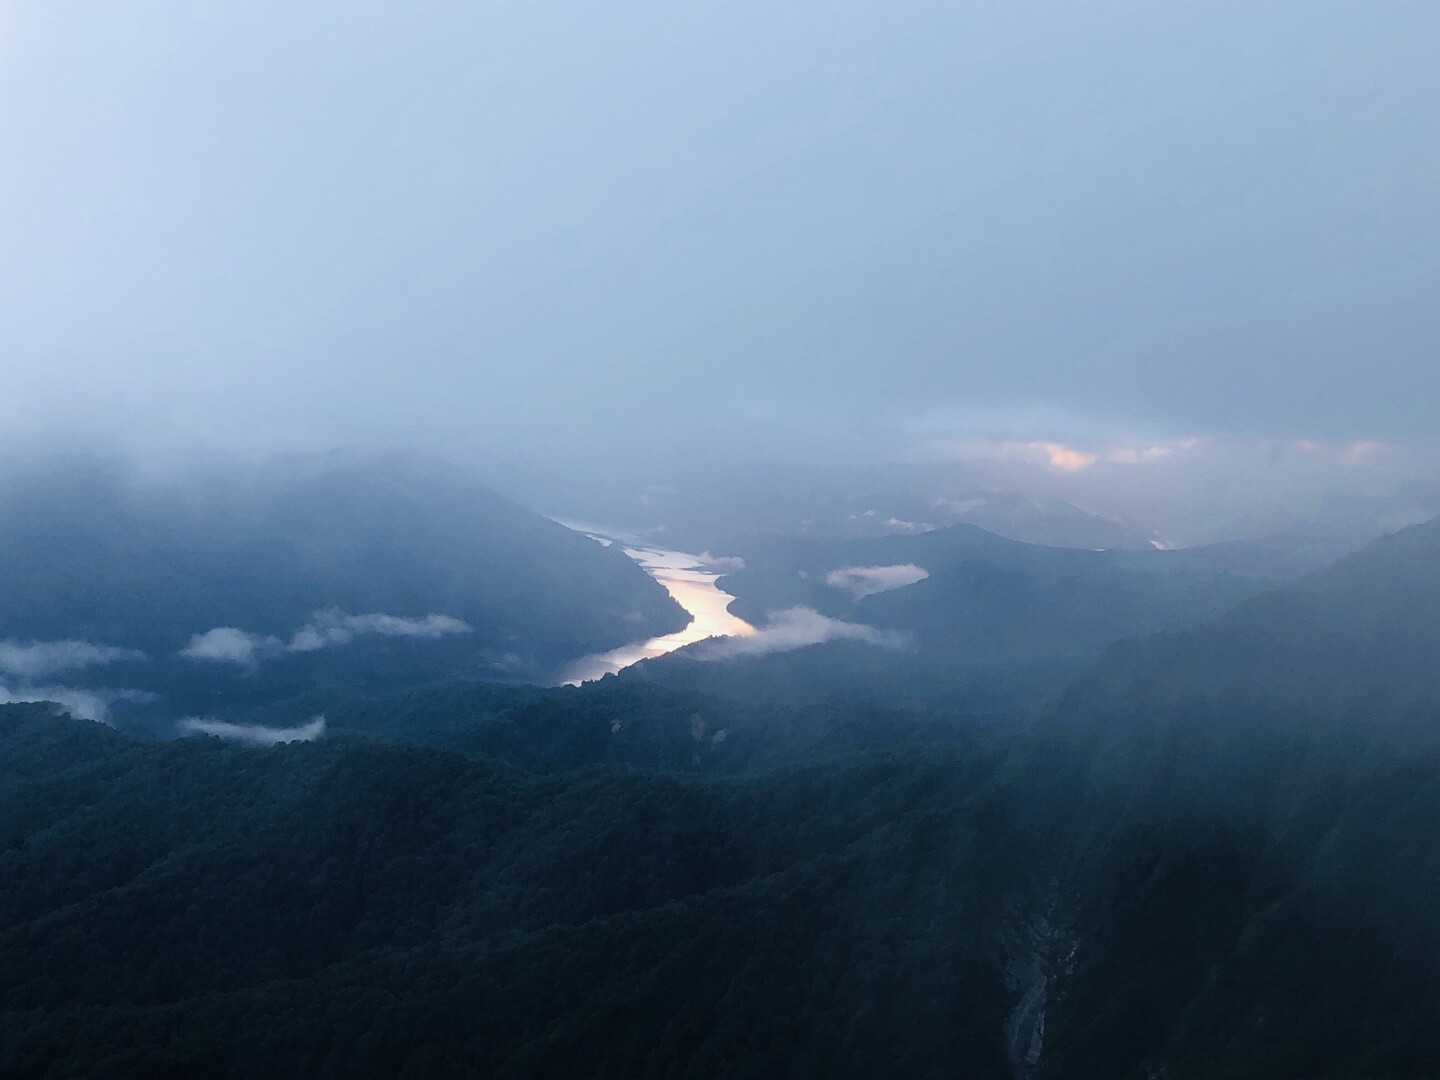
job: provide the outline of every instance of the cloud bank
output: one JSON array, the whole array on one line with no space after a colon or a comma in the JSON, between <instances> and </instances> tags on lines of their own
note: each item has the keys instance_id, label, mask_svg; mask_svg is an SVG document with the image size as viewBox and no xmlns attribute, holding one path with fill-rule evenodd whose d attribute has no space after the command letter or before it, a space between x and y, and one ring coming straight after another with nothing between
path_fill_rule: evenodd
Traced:
<instances>
[{"instance_id":1,"label":"cloud bank","mask_svg":"<svg viewBox=\"0 0 1440 1080\"><path fill-rule=\"evenodd\" d=\"M799 606L770 613L766 625L747 636L735 636L701 643L686 653L693 658L706 661L758 656L776 652L788 651L826 642L843 640L857 641L888 648L902 648L906 641L905 635L894 631L886 631L829 617L807 607Z\"/></svg>"},{"instance_id":2,"label":"cloud bank","mask_svg":"<svg viewBox=\"0 0 1440 1080\"><path fill-rule=\"evenodd\" d=\"M283 743L313 741L325 733L326 723L324 716L317 716L305 724L290 728L283 728L259 725L236 724L207 718L186 718L176 725L183 734L204 734L249 746L268 747Z\"/></svg>"},{"instance_id":3,"label":"cloud bank","mask_svg":"<svg viewBox=\"0 0 1440 1080\"><path fill-rule=\"evenodd\" d=\"M824 582L831 587L850 592L856 600L872 595L910 585L928 578L928 571L914 564L899 564L883 566L851 566L828 572Z\"/></svg>"},{"instance_id":4,"label":"cloud bank","mask_svg":"<svg viewBox=\"0 0 1440 1080\"><path fill-rule=\"evenodd\" d=\"M334 608L313 614L310 622L296 631L287 643L274 636L252 634L235 627L218 627L193 636L179 655L190 660L248 666L280 655L311 652L348 644L360 636L401 637L432 639L473 632L473 627L458 618L436 614L415 618L378 613L351 615Z\"/></svg>"},{"instance_id":5,"label":"cloud bank","mask_svg":"<svg viewBox=\"0 0 1440 1080\"><path fill-rule=\"evenodd\" d=\"M7 639L0 642L0 673L24 679L45 678L64 671L72 671L119 661L143 661L147 659L145 654L136 650L75 640L51 641L22 641Z\"/></svg>"}]
</instances>

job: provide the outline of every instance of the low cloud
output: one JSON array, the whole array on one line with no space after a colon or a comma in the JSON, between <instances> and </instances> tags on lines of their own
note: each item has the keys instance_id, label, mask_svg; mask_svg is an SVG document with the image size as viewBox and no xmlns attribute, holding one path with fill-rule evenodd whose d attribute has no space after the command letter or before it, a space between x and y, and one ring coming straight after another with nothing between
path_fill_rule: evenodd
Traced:
<instances>
[{"instance_id":1,"label":"low cloud","mask_svg":"<svg viewBox=\"0 0 1440 1080\"><path fill-rule=\"evenodd\" d=\"M155 701L153 694L130 690L94 689L59 686L24 686L11 689L0 684L0 705L21 703L52 702L59 706L61 710L75 718L108 724L110 720L110 706L119 701Z\"/></svg>"},{"instance_id":2,"label":"low cloud","mask_svg":"<svg viewBox=\"0 0 1440 1080\"><path fill-rule=\"evenodd\" d=\"M184 734L204 734L249 746L268 747L283 743L312 741L322 736L327 728L324 716L316 716L307 723L291 728L238 724L205 718L187 718L180 721L176 727Z\"/></svg>"},{"instance_id":3,"label":"low cloud","mask_svg":"<svg viewBox=\"0 0 1440 1080\"><path fill-rule=\"evenodd\" d=\"M144 653L132 649L96 644L78 640L48 641L22 641L7 639L0 642L0 673L24 679L46 678L61 672L78 670L119 661L143 661L147 659Z\"/></svg>"},{"instance_id":4,"label":"low cloud","mask_svg":"<svg viewBox=\"0 0 1440 1080\"><path fill-rule=\"evenodd\" d=\"M825 574L825 584L850 593L856 599L911 585L928 578L928 571L914 564L898 564L882 566L854 566L838 569Z\"/></svg>"},{"instance_id":5,"label":"low cloud","mask_svg":"<svg viewBox=\"0 0 1440 1080\"><path fill-rule=\"evenodd\" d=\"M446 636L473 632L473 628L461 620L450 616L429 614L421 618L411 618L377 613L358 615L348 615L335 609L314 614L311 622L296 632L288 646L290 652L307 652L350 643L357 636L366 635L436 639Z\"/></svg>"},{"instance_id":6,"label":"low cloud","mask_svg":"<svg viewBox=\"0 0 1440 1080\"><path fill-rule=\"evenodd\" d=\"M1065 472L1072 472L1090 468L1100 457L1095 453L1059 443L1049 442L1033 442L1026 444L1027 448L1043 455L1050 467Z\"/></svg>"},{"instance_id":7,"label":"low cloud","mask_svg":"<svg viewBox=\"0 0 1440 1080\"><path fill-rule=\"evenodd\" d=\"M933 531L936 527L931 523L905 520L892 516L883 521L884 526L894 532L917 534Z\"/></svg>"},{"instance_id":8,"label":"low cloud","mask_svg":"<svg viewBox=\"0 0 1440 1080\"><path fill-rule=\"evenodd\" d=\"M1046 439L1025 440L972 438L941 439L925 444L918 456L978 460L1013 460L1042 465L1057 473L1081 473L1099 464L1138 465L1162 462L1177 455L1194 451L1202 442L1197 437L1185 436L1167 439L1119 441L1094 440L1079 446L1064 442Z\"/></svg>"},{"instance_id":9,"label":"low cloud","mask_svg":"<svg viewBox=\"0 0 1440 1080\"><path fill-rule=\"evenodd\" d=\"M857 641L888 648L902 648L906 641L905 635L828 617L810 608L798 606L769 614L767 625L757 628L753 634L725 638L701 643L688 651L688 655L699 660L717 660L764 655L769 653L787 651L832 641Z\"/></svg>"},{"instance_id":10,"label":"low cloud","mask_svg":"<svg viewBox=\"0 0 1440 1080\"><path fill-rule=\"evenodd\" d=\"M196 634L179 654L186 659L243 665L254 664L263 652L283 651L284 647L278 638L249 634L235 627L218 627L201 634Z\"/></svg>"},{"instance_id":11,"label":"low cloud","mask_svg":"<svg viewBox=\"0 0 1440 1080\"><path fill-rule=\"evenodd\" d=\"M350 615L335 608L313 614L310 622L296 631L287 643L276 637L252 634L234 627L218 627L194 636L179 655L192 660L249 666L280 655L311 652L348 644L360 636L403 637L429 639L474 632L470 625L457 618L433 613L416 618L377 613Z\"/></svg>"}]
</instances>

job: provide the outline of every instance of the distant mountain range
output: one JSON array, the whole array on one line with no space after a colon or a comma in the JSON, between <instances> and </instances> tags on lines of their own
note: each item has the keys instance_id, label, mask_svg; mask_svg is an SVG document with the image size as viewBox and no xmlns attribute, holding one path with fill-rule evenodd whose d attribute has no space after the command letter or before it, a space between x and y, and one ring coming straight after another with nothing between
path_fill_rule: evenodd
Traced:
<instances>
[{"instance_id":1,"label":"distant mountain range","mask_svg":"<svg viewBox=\"0 0 1440 1080\"><path fill-rule=\"evenodd\" d=\"M599 522L650 536L658 543L690 550L721 550L746 537L768 533L802 539L850 539L920 532L955 524L972 523L1004 537L1035 543L1094 549L1151 547L1152 535L1142 528L1089 511L1054 495L1036 496L982 482L965 468L894 464L865 467L823 467L771 461L691 462L648 462L642 471L654 480L636 485L633 470L620 470L610 480L589 470L542 468L534 464L509 463L491 473L494 484L554 508L562 517Z\"/></svg>"},{"instance_id":2,"label":"distant mountain range","mask_svg":"<svg viewBox=\"0 0 1440 1080\"><path fill-rule=\"evenodd\" d=\"M732 659L722 665L690 663L685 652L642 665L645 674L668 684L702 687L714 692L757 693L779 700L827 700L859 695L867 700L1005 708L1056 692L1119 638L1179 627L1227 609L1309 569L1314 564L1252 544L1238 543L1174 551L1152 549L1093 551L1028 544L1003 538L969 524L908 535L825 541L771 536L737 542L729 549L745 566L722 577L719 585L736 597L730 610L761 627L773 614L801 606L830 619L891 634L899 647L890 652L849 640L818 644L797 655Z\"/></svg>"},{"instance_id":3,"label":"distant mountain range","mask_svg":"<svg viewBox=\"0 0 1440 1080\"><path fill-rule=\"evenodd\" d=\"M1060 714L1070 723L1113 727L1118 712L1150 725L1180 723L1180 713L1211 727L1263 709L1276 721L1289 714L1311 729L1320 721L1356 721L1376 734L1440 700L1440 523L1439 519L1385 536L1326 568L1254 598L1194 627L1116 644L1097 667L1070 690Z\"/></svg>"}]
</instances>

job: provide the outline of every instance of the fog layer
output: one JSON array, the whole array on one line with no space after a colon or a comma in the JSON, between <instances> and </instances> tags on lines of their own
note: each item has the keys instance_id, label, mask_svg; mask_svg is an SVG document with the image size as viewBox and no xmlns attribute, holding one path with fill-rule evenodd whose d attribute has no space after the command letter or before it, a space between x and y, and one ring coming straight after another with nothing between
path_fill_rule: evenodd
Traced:
<instances>
[{"instance_id":1,"label":"fog layer","mask_svg":"<svg viewBox=\"0 0 1440 1080\"><path fill-rule=\"evenodd\" d=\"M1062 468L1196 437L1419 441L1432 438L1440 168L1434 129L1440 13L1433 4L1183 7L1171 5L585 6L226 5L8 5L0 15L1 419L10 431L58 422L237 448L412 442L468 462L537 453L610 466L648 454L748 449L777 457L902 455L972 437L1046 447Z\"/></svg>"}]
</instances>

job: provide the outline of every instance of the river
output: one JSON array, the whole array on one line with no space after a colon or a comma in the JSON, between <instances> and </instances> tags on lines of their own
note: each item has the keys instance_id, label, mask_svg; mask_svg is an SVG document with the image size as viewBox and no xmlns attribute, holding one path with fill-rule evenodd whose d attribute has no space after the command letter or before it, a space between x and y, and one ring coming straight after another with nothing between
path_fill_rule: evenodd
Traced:
<instances>
[{"instance_id":1,"label":"river","mask_svg":"<svg viewBox=\"0 0 1440 1080\"><path fill-rule=\"evenodd\" d=\"M607 652L582 657L567 668L560 681L567 685L577 685L623 669L642 660L657 657L707 638L723 636L744 636L755 633L754 627L727 610L733 597L721 590L716 583L725 568L706 557L656 546L640 538L600 528L561 522L605 544L619 543L626 554L642 566L691 617L690 623L680 631L635 642Z\"/></svg>"}]
</instances>

